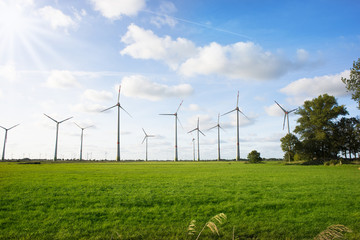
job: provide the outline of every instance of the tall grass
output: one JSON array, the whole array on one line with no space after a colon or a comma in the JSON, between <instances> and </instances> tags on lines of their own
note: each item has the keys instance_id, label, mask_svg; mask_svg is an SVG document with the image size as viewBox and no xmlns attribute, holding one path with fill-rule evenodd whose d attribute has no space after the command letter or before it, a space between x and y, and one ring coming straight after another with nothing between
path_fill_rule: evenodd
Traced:
<instances>
[{"instance_id":1,"label":"tall grass","mask_svg":"<svg viewBox=\"0 0 360 240\"><path fill-rule=\"evenodd\" d=\"M359 189L360 173L357 166L345 165L336 167L322 166L287 166L276 163L270 163L255 165L231 162L214 163L210 162L190 163L149 162L145 163L57 163L23 165L12 163L0 163L0 239L110 239L112 234L121 239L189 239L186 230L191 220L195 218L198 223L206 223L211 217L220 212L225 212L230 223L223 226L218 239L231 239L234 225L236 229L236 237L242 239L254 238L261 239L311 239L329 226L335 224L342 224L354 230L360 227L360 193ZM211 231L203 231L201 238L213 238Z\"/></svg>"}]
</instances>

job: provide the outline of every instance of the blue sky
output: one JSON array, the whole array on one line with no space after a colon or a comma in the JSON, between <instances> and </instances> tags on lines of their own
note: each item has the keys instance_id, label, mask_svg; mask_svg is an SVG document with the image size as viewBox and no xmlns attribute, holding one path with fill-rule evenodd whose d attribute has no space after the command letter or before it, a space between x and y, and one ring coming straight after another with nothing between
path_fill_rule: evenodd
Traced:
<instances>
[{"instance_id":1,"label":"blue sky","mask_svg":"<svg viewBox=\"0 0 360 240\"><path fill-rule=\"evenodd\" d=\"M11 0L0 0L0 125L8 128L20 122L19 126L9 131L6 152L7 158L52 158L55 144L55 123L42 114L47 114L59 121L71 116L75 118L60 124L58 158L74 158L79 156L81 130L74 123L84 126L95 126L85 130L83 158L104 159L116 159L116 110L100 113L100 111L117 103L117 88L121 84L121 104L133 117L121 112L121 159L145 159L142 128L156 137L149 139L149 160L172 160L174 156L174 117L158 115L162 113L174 113L183 99L184 101L179 111L179 118L183 127L178 128L179 160L192 159L192 138L197 135L186 133L196 127L196 120L200 117L200 127L206 136L200 136L201 159L217 159L217 130L206 131L217 123L217 115L235 109L237 94L239 90L239 106L249 119L241 118L240 139L241 157L245 158L250 151L257 150L266 158L283 156L280 146L280 139L287 131L282 129L283 113L275 104L274 99L289 110L302 105L304 101L325 93L335 96L340 104L345 104L351 116L358 116L358 111L341 81L341 76L348 77L352 62L360 56L359 1L202 1L89 0L83 1ZM236 119L234 113L219 118L224 129L221 133L222 158L233 159L236 155ZM296 115L290 115L290 127L293 131L296 124Z\"/></svg>"}]
</instances>

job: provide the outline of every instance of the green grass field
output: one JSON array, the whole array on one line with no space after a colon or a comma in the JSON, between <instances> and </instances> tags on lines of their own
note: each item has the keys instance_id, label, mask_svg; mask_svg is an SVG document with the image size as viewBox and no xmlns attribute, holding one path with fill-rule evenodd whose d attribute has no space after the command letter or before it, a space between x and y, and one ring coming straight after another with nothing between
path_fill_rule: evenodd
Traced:
<instances>
[{"instance_id":1,"label":"green grass field","mask_svg":"<svg viewBox=\"0 0 360 240\"><path fill-rule=\"evenodd\" d=\"M360 229L360 172L357 165L327 166L309 166L287 165L275 162L268 162L264 164L246 164L239 162L186 162L148 162L120 163L52 163L32 164L0 163L0 239L195 239L187 235L187 228L191 220L196 219L198 231L212 216L224 212L228 218L225 224L219 226L220 236L214 236L209 229L205 230L200 239L232 239L233 228L238 239L311 239L331 224L344 224L358 233Z\"/></svg>"}]
</instances>

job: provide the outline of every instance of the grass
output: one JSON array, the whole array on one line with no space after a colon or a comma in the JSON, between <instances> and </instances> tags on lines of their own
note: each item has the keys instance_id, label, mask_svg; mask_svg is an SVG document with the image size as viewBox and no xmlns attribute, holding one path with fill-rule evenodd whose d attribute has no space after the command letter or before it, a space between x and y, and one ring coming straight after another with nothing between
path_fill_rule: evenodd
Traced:
<instances>
[{"instance_id":1,"label":"grass","mask_svg":"<svg viewBox=\"0 0 360 240\"><path fill-rule=\"evenodd\" d=\"M219 227L220 236L214 235L206 228L199 239L232 239L233 227L237 238L244 239L311 239L331 225L342 224L355 231L360 229L360 171L356 165L328 166L287 166L279 163L253 164L246 164L238 162L211 162L189 163L178 162L116 163L107 162L103 163L60 163L30 164L0 163L0 239L109 239L113 238L120 239L191 239L187 232L190 221L194 219L198 223L205 223L213 216L219 213L226 213L227 223Z\"/></svg>"}]
</instances>

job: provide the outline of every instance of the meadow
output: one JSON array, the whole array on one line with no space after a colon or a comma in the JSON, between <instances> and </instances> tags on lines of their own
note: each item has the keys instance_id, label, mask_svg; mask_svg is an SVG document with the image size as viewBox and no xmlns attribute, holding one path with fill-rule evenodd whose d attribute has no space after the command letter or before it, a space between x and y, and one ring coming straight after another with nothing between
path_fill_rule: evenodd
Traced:
<instances>
[{"instance_id":1,"label":"meadow","mask_svg":"<svg viewBox=\"0 0 360 240\"><path fill-rule=\"evenodd\" d=\"M246 164L239 162L128 162L121 163L110 162L20 164L2 162L0 166L0 239L196 239L186 233L191 220L195 220L198 230L213 216L219 213L226 213L227 221L219 227L220 236L214 235L206 228L199 239L232 239L233 229L237 239L311 239L329 226L335 224L342 224L359 233L360 227L360 172L357 165L327 166L312 166L286 165L280 162L267 162L263 164Z\"/></svg>"}]
</instances>

